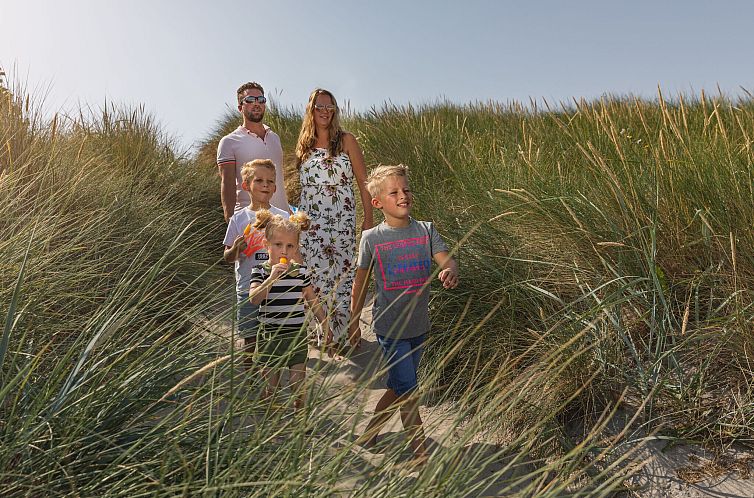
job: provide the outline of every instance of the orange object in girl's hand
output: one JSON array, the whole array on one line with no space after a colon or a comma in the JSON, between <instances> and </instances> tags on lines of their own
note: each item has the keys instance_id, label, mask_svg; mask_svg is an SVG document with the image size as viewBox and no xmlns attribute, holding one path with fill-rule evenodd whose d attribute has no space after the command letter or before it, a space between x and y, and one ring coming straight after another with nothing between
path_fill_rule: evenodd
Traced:
<instances>
[{"instance_id":1,"label":"orange object in girl's hand","mask_svg":"<svg viewBox=\"0 0 754 498\"><path fill-rule=\"evenodd\" d=\"M279 263L282 264L286 264L288 263L288 259L286 257L282 256L279 259Z\"/></svg>"},{"instance_id":2,"label":"orange object in girl's hand","mask_svg":"<svg viewBox=\"0 0 754 498\"><path fill-rule=\"evenodd\" d=\"M248 236L250 234L251 230L251 224L248 224L244 230L244 236Z\"/></svg>"}]
</instances>

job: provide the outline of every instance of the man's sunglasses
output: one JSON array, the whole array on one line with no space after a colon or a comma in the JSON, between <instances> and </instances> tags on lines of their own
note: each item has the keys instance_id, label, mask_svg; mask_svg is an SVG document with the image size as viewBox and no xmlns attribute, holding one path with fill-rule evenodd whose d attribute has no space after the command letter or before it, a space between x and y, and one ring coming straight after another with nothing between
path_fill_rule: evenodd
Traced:
<instances>
[{"instance_id":1,"label":"man's sunglasses","mask_svg":"<svg viewBox=\"0 0 754 498\"><path fill-rule=\"evenodd\" d=\"M251 104L252 103L257 102L260 104L265 104L267 100L266 97L262 96L254 96L248 95L241 99L241 103L247 103Z\"/></svg>"},{"instance_id":2,"label":"man's sunglasses","mask_svg":"<svg viewBox=\"0 0 754 498\"><path fill-rule=\"evenodd\" d=\"M331 112L335 110L336 106L332 104L325 105L315 104L314 107L317 111L321 111L325 110Z\"/></svg>"}]
</instances>

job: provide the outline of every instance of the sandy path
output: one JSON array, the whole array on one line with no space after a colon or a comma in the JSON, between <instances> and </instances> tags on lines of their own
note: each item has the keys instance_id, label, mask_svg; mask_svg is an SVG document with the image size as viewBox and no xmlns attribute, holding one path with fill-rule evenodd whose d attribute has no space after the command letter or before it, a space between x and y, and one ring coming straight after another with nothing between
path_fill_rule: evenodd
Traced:
<instances>
[{"instance_id":1,"label":"sandy path","mask_svg":"<svg viewBox=\"0 0 754 498\"><path fill-rule=\"evenodd\" d=\"M740 497L754 498L754 452L739 448L731 448L722 455L714 455L698 446L679 443L669 448L666 440L648 439L636 456L644 462L641 470L626 482L630 490L621 495L654 498ZM334 368L326 370L329 382L336 388L346 389L358 381L372 378L381 366L379 347L369 325L371 321L371 307L366 305L362 317L363 342L359 352L344 360ZM449 402L433 406L421 406L420 412L425 424L425 431L430 443L430 450L437 452L454 440L453 426L457 418L457 413ZM366 425L368 416L385 388L383 375L378 382L373 380L363 397L367 411L356 423L356 433L361 433ZM396 413L382 432L383 436L401 433L403 427ZM481 435L477 442L489 452L497 448L496 442ZM319 358L319 351L313 351L309 358ZM375 463L380 462L377 456Z\"/></svg>"},{"instance_id":2,"label":"sandy path","mask_svg":"<svg viewBox=\"0 0 754 498\"><path fill-rule=\"evenodd\" d=\"M743 449L729 449L725 454L715 456L698 446L678 444L669 449L666 441L642 437L637 433L635 440L644 440L636 458L643 462L641 471L626 481L628 491L621 492L619 496L656 498L743 497L754 498L754 452ZM334 429L347 433L361 434L376 403L385 388L385 376L377 375L382 367L380 350L370 326L371 320L371 306L366 306L362 315L362 346L359 351L339 361L335 361L326 355L322 357L317 349L310 348L307 375L317 380L328 397L332 397L333 412L339 414ZM450 402L420 407L430 453L440 452L457 441L454 430L459 416ZM368 468L380 468L385 461L384 448L392 442L404 443L403 429L397 412L386 425L379 437L384 441L374 452L356 448ZM478 460L479 452L491 454L500 450L493 436L480 434L468 445L468 455L473 460ZM343 480L344 491L357 488L361 479L357 475ZM528 469L524 466L506 474L506 478L526 473ZM483 496L497 496L497 488L493 482ZM489 475L499 470L504 461L485 470ZM614 423L611 429L616 433L621 430L620 423Z\"/></svg>"}]
</instances>

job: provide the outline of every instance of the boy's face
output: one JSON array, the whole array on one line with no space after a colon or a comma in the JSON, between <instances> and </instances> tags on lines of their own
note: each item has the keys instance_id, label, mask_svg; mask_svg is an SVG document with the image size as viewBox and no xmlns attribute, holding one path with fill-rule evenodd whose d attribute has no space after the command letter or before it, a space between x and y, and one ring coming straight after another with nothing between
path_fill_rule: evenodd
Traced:
<instances>
[{"instance_id":1,"label":"boy's face","mask_svg":"<svg viewBox=\"0 0 754 498\"><path fill-rule=\"evenodd\" d=\"M264 204L268 204L272 196L276 190L275 173L268 168L262 167L255 167L254 174L248 182L244 180L242 187L250 192L251 200Z\"/></svg>"},{"instance_id":2,"label":"boy's face","mask_svg":"<svg viewBox=\"0 0 754 498\"><path fill-rule=\"evenodd\" d=\"M286 257L289 261L297 255L299 243L299 236L298 232L281 229L274 231L270 240L267 240L267 247L271 265L277 264L282 256Z\"/></svg>"},{"instance_id":3,"label":"boy's face","mask_svg":"<svg viewBox=\"0 0 754 498\"><path fill-rule=\"evenodd\" d=\"M403 176L390 176L384 179L380 188L380 192L377 197L372 199L372 205L376 208L381 209L386 219L407 220L410 216L413 200L407 177Z\"/></svg>"}]
</instances>

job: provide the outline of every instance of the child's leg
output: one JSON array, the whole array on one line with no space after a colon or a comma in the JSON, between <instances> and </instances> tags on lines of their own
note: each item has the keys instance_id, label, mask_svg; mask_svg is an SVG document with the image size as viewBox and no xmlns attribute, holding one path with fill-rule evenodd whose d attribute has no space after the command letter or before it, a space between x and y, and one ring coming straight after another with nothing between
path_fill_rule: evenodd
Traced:
<instances>
[{"instance_id":1,"label":"child's leg","mask_svg":"<svg viewBox=\"0 0 754 498\"><path fill-rule=\"evenodd\" d=\"M276 392L279 386L280 380L280 371L276 369L265 368L261 371L266 382L266 386L262 393L261 399L267 399L273 396Z\"/></svg>"},{"instance_id":2,"label":"child's leg","mask_svg":"<svg viewBox=\"0 0 754 498\"><path fill-rule=\"evenodd\" d=\"M410 444L417 458L423 461L427 459L427 451L425 445L425 437L423 429L423 423L419 411L419 399L416 392L418 389L418 380L416 375L423 351L423 346L426 336L423 335L409 340L411 347L411 360L416 383L409 392L404 393L401 397L402 404L400 409L402 422L411 439Z\"/></svg>"},{"instance_id":3,"label":"child's leg","mask_svg":"<svg viewBox=\"0 0 754 498\"><path fill-rule=\"evenodd\" d=\"M256 347L256 336L244 337L243 363L247 370L252 371L254 370L254 360L253 355L255 351Z\"/></svg>"},{"instance_id":4,"label":"child's leg","mask_svg":"<svg viewBox=\"0 0 754 498\"><path fill-rule=\"evenodd\" d=\"M400 408L400 413L402 422L409 435L411 447L418 459L425 460L427 455L424 443L424 435L421 418L419 412L419 400L417 395L418 381L417 374L425 338L424 334L422 336L398 340L390 348L395 351L389 369L388 384L393 390L397 398L396 403Z\"/></svg>"},{"instance_id":5,"label":"child's leg","mask_svg":"<svg viewBox=\"0 0 754 498\"><path fill-rule=\"evenodd\" d=\"M416 375L413 361L414 357L411 346L411 340L393 339L378 336L377 338L388 367L388 388L378 402L373 415L364 432L357 440L357 444L373 444L382 428L392 416L394 406L399 399L401 393L411 389L416 386Z\"/></svg>"},{"instance_id":6,"label":"child's leg","mask_svg":"<svg viewBox=\"0 0 754 498\"><path fill-rule=\"evenodd\" d=\"M302 387L306 372L306 363L298 363L290 367L290 384L292 393L296 397L294 401L294 409L299 409L304 406L306 395L306 391Z\"/></svg>"},{"instance_id":7,"label":"child's leg","mask_svg":"<svg viewBox=\"0 0 754 498\"><path fill-rule=\"evenodd\" d=\"M253 356L256 346L256 337L259 324L257 319L258 313L258 306L253 304L249 301L248 294L244 295L237 295L237 319L239 335L244 339L243 360L244 365L249 371L253 371L254 367Z\"/></svg>"},{"instance_id":8,"label":"child's leg","mask_svg":"<svg viewBox=\"0 0 754 498\"><path fill-rule=\"evenodd\" d=\"M419 409L419 400L414 396L409 393L401 397L400 411L402 422L410 437L410 444L413 451L417 458L426 459L427 455L425 444L425 437L423 429L423 423L420 416Z\"/></svg>"},{"instance_id":9,"label":"child's leg","mask_svg":"<svg viewBox=\"0 0 754 498\"><path fill-rule=\"evenodd\" d=\"M377 436L383 427L389 420L393 414L393 409L398 397L392 389L387 389L379 400L374 410L374 413L362 435L357 438L355 442L360 445L366 446L370 446L376 443Z\"/></svg>"}]
</instances>

